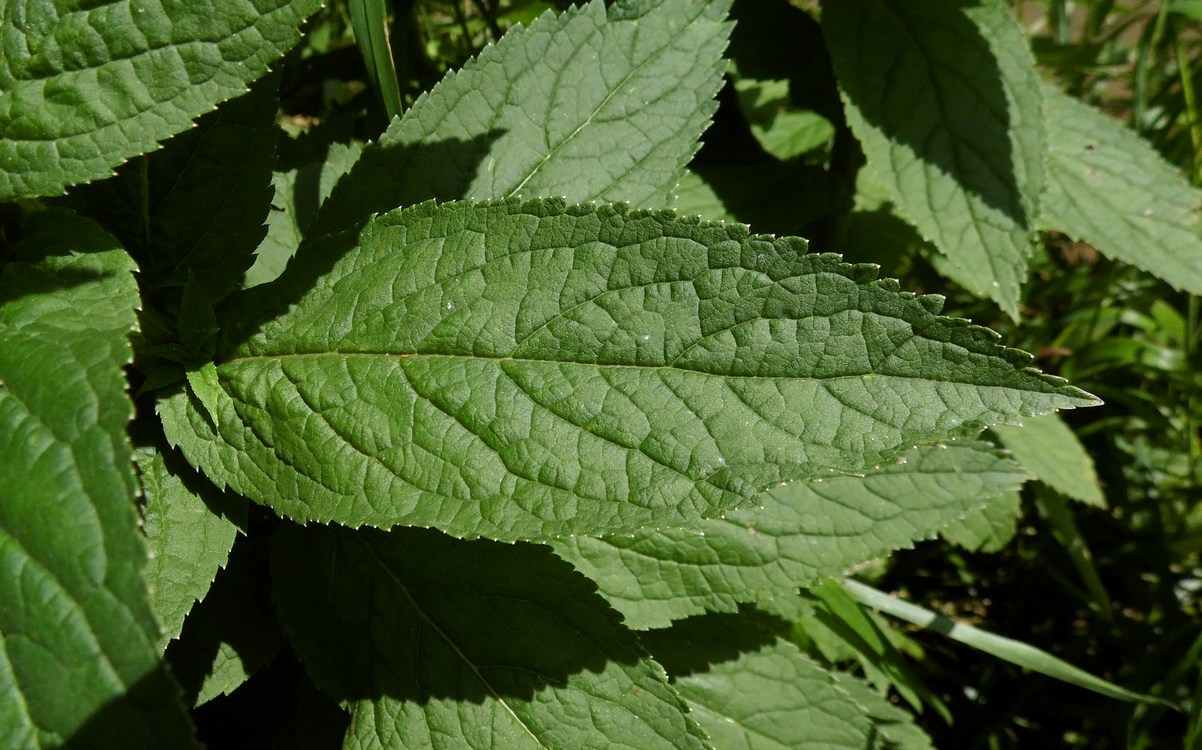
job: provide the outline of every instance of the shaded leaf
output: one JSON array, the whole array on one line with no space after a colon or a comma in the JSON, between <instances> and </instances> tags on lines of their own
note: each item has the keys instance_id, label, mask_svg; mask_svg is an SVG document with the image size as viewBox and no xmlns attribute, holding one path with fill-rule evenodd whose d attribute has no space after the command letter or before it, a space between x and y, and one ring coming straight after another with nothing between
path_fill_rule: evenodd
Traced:
<instances>
[{"instance_id":1,"label":"shaded leaf","mask_svg":"<svg viewBox=\"0 0 1202 750\"><path fill-rule=\"evenodd\" d=\"M969 513L942 528L939 533L947 541L970 551L997 552L1008 544L1016 532L1018 519L1021 513L1021 498L1019 492L1008 492L993 498L982 507Z\"/></svg>"},{"instance_id":2,"label":"shaded leaf","mask_svg":"<svg viewBox=\"0 0 1202 750\"><path fill-rule=\"evenodd\" d=\"M1045 138L1039 81L1027 43L1009 8L1000 0L929 0L919 3L906 0L829 0L822 5L822 23L845 102L848 122L864 149L872 177L888 189L897 210L946 255L956 280L978 295L990 297L1014 318L1017 314L1020 287L1025 278L1039 194L1044 184Z\"/></svg>"},{"instance_id":3,"label":"shaded leaf","mask_svg":"<svg viewBox=\"0 0 1202 750\"><path fill-rule=\"evenodd\" d=\"M331 249L293 267L259 298L268 306L303 296L282 315L241 321L257 330L247 341L234 341L217 361L218 387L207 408L188 390L159 403L169 438L213 480L295 519L338 521L344 525L434 525L456 535L519 539L686 524L748 502L766 487L835 469L854 470L893 458L912 445L975 432L992 423L1093 402L1092 397L1026 367L1026 355L998 346L988 331L937 315L942 299L903 294L892 280L877 280L874 267L845 265L832 255L806 255L804 240L749 236L745 227L677 219L671 212L630 212L619 206L566 206L558 200L423 206L374 218L357 237L348 233L328 239ZM324 255L341 257L323 276Z\"/></svg>"},{"instance_id":4,"label":"shaded leaf","mask_svg":"<svg viewBox=\"0 0 1202 750\"><path fill-rule=\"evenodd\" d=\"M0 0L0 15L5 32L5 52L0 61L0 203L20 196L59 195L65 186L107 177L118 164L157 148L159 142L189 128L195 118L210 111L218 103L237 96L300 39L299 24L321 5L320 0L255 0L221 4L219 13L211 3L180 2L156 5L142 0L116 0L102 4L39 0Z\"/></svg>"},{"instance_id":5,"label":"shaded leaf","mask_svg":"<svg viewBox=\"0 0 1202 750\"><path fill-rule=\"evenodd\" d=\"M225 565L239 528L246 526L246 501L242 498L224 495L198 477L186 477L194 471L176 455L169 463L162 453L150 448L142 448L135 453L145 497L144 528L151 559L145 572L152 607L163 630L163 644L179 636L185 617L196 602L204 597L219 569Z\"/></svg>"},{"instance_id":6,"label":"shaded leaf","mask_svg":"<svg viewBox=\"0 0 1202 750\"><path fill-rule=\"evenodd\" d=\"M662 627L672 620L704 611L734 611L737 603L748 602L795 619L802 604L796 590L936 534L938 528L983 505L986 499L1022 484L1022 469L985 444L969 442L909 451L904 463L868 471L865 476L837 476L775 488L758 497L759 508L729 512L724 519L707 520L690 529L643 530L627 536L575 537L552 543L557 553L598 584L600 592L625 616L628 626L638 629Z\"/></svg>"},{"instance_id":7,"label":"shaded leaf","mask_svg":"<svg viewBox=\"0 0 1202 750\"><path fill-rule=\"evenodd\" d=\"M1021 426L998 425L993 429L1004 445L1034 477L1067 496L1096 507L1105 507L1105 501L1092 459L1074 433L1058 415L1050 414L1028 420Z\"/></svg>"},{"instance_id":8,"label":"shaded leaf","mask_svg":"<svg viewBox=\"0 0 1202 750\"><path fill-rule=\"evenodd\" d=\"M663 675L587 581L542 546L459 541L430 530L354 531L336 527L287 527L278 532L273 561L277 601L293 645L318 684L337 699L349 702L353 718L345 747L425 748L430 747L580 748L594 746L704 748L701 735Z\"/></svg>"},{"instance_id":9,"label":"shaded leaf","mask_svg":"<svg viewBox=\"0 0 1202 750\"><path fill-rule=\"evenodd\" d=\"M234 289L242 273L252 264L255 250L266 233L264 222L270 207L272 175L278 132L275 122L278 105L279 75L271 75L256 83L250 92L231 100L197 120L195 127L173 138L158 151L120 166L112 179L71 189L64 202L103 223L138 261L144 286L153 289L165 286L183 288L193 274L207 299L216 301Z\"/></svg>"},{"instance_id":10,"label":"shaded leaf","mask_svg":"<svg viewBox=\"0 0 1202 750\"><path fill-rule=\"evenodd\" d=\"M24 243L13 251L0 276L0 476L4 477L0 517L0 696L0 736L7 747L36 748L75 742L81 747L191 748L191 731L170 679L158 661L158 628L148 603L141 569L147 557L137 525L133 455L125 430L133 414L123 369L133 357L128 339L136 326L137 288L133 277L134 265L113 238L94 224L63 211L34 214Z\"/></svg>"},{"instance_id":11,"label":"shaded leaf","mask_svg":"<svg viewBox=\"0 0 1202 750\"><path fill-rule=\"evenodd\" d=\"M1173 287L1197 295L1202 293L1202 191L1193 187L1144 140L1114 120L1045 83L1043 91L1049 136L1049 177L1040 218L1041 227L1060 231L1091 244L1108 257L1130 263L1168 282Z\"/></svg>"}]
</instances>

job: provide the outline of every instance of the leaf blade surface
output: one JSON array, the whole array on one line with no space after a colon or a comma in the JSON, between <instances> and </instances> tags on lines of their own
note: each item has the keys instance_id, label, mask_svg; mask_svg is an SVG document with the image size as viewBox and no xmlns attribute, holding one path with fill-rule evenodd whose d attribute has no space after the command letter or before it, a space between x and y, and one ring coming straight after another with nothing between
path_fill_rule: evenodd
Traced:
<instances>
[{"instance_id":1,"label":"leaf blade surface","mask_svg":"<svg viewBox=\"0 0 1202 750\"><path fill-rule=\"evenodd\" d=\"M1038 76L1025 39L1004 2L952 0L917 3L893 0L837 0L823 3L823 25L845 103L849 124L864 148L871 174L890 194L900 213L945 254L957 280L978 295L991 297L1012 317L1017 315L1019 289L1026 276L1038 198L1044 184L1045 137Z\"/></svg>"},{"instance_id":2,"label":"leaf blade surface","mask_svg":"<svg viewBox=\"0 0 1202 750\"><path fill-rule=\"evenodd\" d=\"M686 524L744 503L769 486L829 469L854 470L893 458L910 445L966 434L1026 414L1091 404L1092 397L1025 367L1025 355L998 346L987 331L936 315L942 299L904 294L871 267L842 264L835 255L805 255L803 240L749 236L745 227L677 219L671 212L631 212L620 206L566 206L560 201L507 201L488 204L427 204L377 218L358 235L341 234L334 269L324 274L322 252L290 270L262 300L299 300L282 314L249 321L250 338L233 342L217 364L217 404L203 405L184 391L159 405L168 436L212 479L293 518L382 526L435 526L456 535L519 539Z\"/></svg>"},{"instance_id":3,"label":"leaf blade surface","mask_svg":"<svg viewBox=\"0 0 1202 750\"><path fill-rule=\"evenodd\" d=\"M0 473L5 479L0 507L0 696L0 736L12 747L49 747L72 741L84 746L193 747L192 732L168 675L158 661L158 627L148 605L141 570L147 556L137 527L132 452L125 430L133 414L123 370L133 356L128 339L136 324L137 291L132 261L100 227L65 212L45 212L32 216L30 230L0 275Z\"/></svg>"},{"instance_id":4,"label":"leaf blade surface","mask_svg":"<svg viewBox=\"0 0 1202 750\"><path fill-rule=\"evenodd\" d=\"M465 747L570 748L596 746L702 748L705 743L663 674L584 579L540 546L459 541L430 530L354 531L336 527L288 527L277 538L273 563L280 612L293 644L316 682L334 697L351 703L353 717L346 747ZM328 586L313 587L313 580L329 581Z\"/></svg>"},{"instance_id":5,"label":"leaf blade surface","mask_svg":"<svg viewBox=\"0 0 1202 750\"><path fill-rule=\"evenodd\" d=\"M0 63L0 202L18 197L60 194L65 186L104 178L123 161L155 149L159 142L190 127L191 121L221 102L240 94L300 39L299 23L321 6L320 0L252 0L236 3L186 3L156 4L135 0L96 4L34 0L5 0L0 4L5 50Z\"/></svg>"}]
</instances>

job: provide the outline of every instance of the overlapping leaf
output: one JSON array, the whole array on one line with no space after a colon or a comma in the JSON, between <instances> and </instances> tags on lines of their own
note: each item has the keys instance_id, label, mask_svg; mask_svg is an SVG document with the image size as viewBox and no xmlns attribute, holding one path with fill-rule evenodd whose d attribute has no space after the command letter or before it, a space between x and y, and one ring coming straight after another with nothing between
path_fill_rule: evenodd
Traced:
<instances>
[{"instance_id":1,"label":"overlapping leaf","mask_svg":"<svg viewBox=\"0 0 1202 750\"><path fill-rule=\"evenodd\" d=\"M988 498L1022 484L1022 469L985 444L970 442L909 451L903 463L866 472L865 476L842 476L781 486L759 496L759 508L730 512L722 519L707 520L690 529L642 530L633 534L599 538L577 537L554 542L554 550L597 583L601 593L625 616L627 625L636 629L662 627L672 620L706 611L735 611L737 603L754 602L763 609L797 616L797 589L935 534L936 530L971 510L980 509Z\"/></svg>"},{"instance_id":2,"label":"overlapping leaf","mask_svg":"<svg viewBox=\"0 0 1202 750\"><path fill-rule=\"evenodd\" d=\"M196 602L203 598L219 569L225 565L239 528L246 524L246 502L243 498L225 497L208 487L193 488L180 473L192 470L176 455L170 468L164 455L152 449L139 449L136 456L145 500L143 511L145 533L151 556L146 572L151 604L162 627L164 643L178 636L186 616ZM208 484L202 480L191 484Z\"/></svg>"},{"instance_id":3,"label":"overlapping leaf","mask_svg":"<svg viewBox=\"0 0 1202 750\"><path fill-rule=\"evenodd\" d=\"M848 122L864 149L873 178L888 188L897 209L946 255L956 279L977 294L990 297L1014 317L1030 253L1038 198L1044 184L1045 135L1039 81L1028 46L1011 12L1001 0L927 0L829 0L823 3L822 23L846 105Z\"/></svg>"},{"instance_id":4,"label":"overlapping leaf","mask_svg":"<svg viewBox=\"0 0 1202 750\"><path fill-rule=\"evenodd\" d=\"M991 499L981 507L954 521L940 530L940 535L947 541L972 551L997 552L1006 546L1014 536L1021 511L1021 495L1017 492L1008 492Z\"/></svg>"},{"instance_id":5,"label":"overlapping leaf","mask_svg":"<svg viewBox=\"0 0 1202 750\"><path fill-rule=\"evenodd\" d=\"M1058 415L1046 415L1026 420L1022 426L999 425L993 429L1004 445L1033 476L1059 492L1089 505L1104 507L1105 501L1093 461L1069 426Z\"/></svg>"},{"instance_id":6,"label":"overlapping leaf","mask_svg":"<svg viewBox=\"0 0 1202 750\"><path fill-rule=\"evenodd\" d=\"M1194 188L1146 142L1119 123L1045 83L1043 90L1049 137L1049 177L1040 218L1041 225L1089 242L1106 256L1130 263L1167 281L1172 287L1202 295L1202 191Z\"/></svg>"},{"instance_id":7,"label":"overlapping leaf","mask_svg":"<svg viewBox=\"0 0 1202 750\"><path fill-rule=\"evenodd\" d=\"M124 247L138 260L144 286L152 289L162 286L184 287L189 273L194 275L209 299L218 300L237 286L241 274L252 264L255 251L266 232L264 221L271 206L271 184L278 130L275 119L278 108L279 75L270 75L255 83L250 92L229 101L199 119L194 128L173 138L161 150L120 166L115 178L71 189L65 201L79 212L95 217L121 240Z\"/></svg>"},{"instance_id":8,"label":"overlapping leaf","mask_svg":"<svg viewBox=\"0 0 1202 750\"><path fill-rule=\"evenodd\" d=\"M60 194L65 186L107 177L118 164L156 148L159 142L190 127L192 120L240 93L300 39L299 24L322 4L319 0L241 0L218 3L181 2L157 4L141 0L88 3L59 0L0 0L0 179L0 202L23 196Z\"/></svg>"},{"instance_id":9,"label":"overlapping leaf","mask_svg":"<svg viewBox=\"0 0 1202 750\"><path fill-rule=\"evenodd\" d=\"M294 526L277 535L273 565L278 606L293 645L317 683L335 698L349 703L353 717L345 748L579 748L583 747L702 748L702 733L686 716L684 705L667 684L662 669L651 660L584 578L541 546L459 541L430 530L397 529L390 532Z\"/></svg>"},{"instance_id":10,"label":"overlapping leaf","mask_svg":"<svg viewBox=\"0 0 1202 750\"><path fill-rule=\"evenodd\" d=\"M745 227L677 219L671 212L630 212L619 206L566 206L558 200L486 204L428 204L378 217L360 233L331 238L332 250L293 267L261 297L298 301L219 356L212 390L176 393L159 407L168 435L210 478L294 518L348 524L436 526L457 535L517 539L687 523L744 504L767 487L832 468L853 470L895 457L911 445L974 432L992 423L1093 402L1090 396L1025 367L1026 355L999 347L986 330L937 316L942 299L902 294L894 281L875 279L875 267L843 265L835 255L805 255L804 240L749 236ZM323 255L341 258L325 274Z\"/></svg>"},{"instance_id":11,"label":"overlapping leaf","mask_svg":"<svg viewBox=\"0 0 1202 750\"><path fill-rule=\"evenodd\" d=\"M98 226L64 212L38 214L23 246L9 259L0 278L0 476L4 477L0 513L0 696L0 735L6 747L37 748L77 741L79 747L190 748L192 734L169 678L158 662L158 627L148 605L142 575L145 552L137 527L132 453L125 432L133 413L122 369L132 358L128 338L136 323L137 292L131 259Z\"/></svg>"},{"instance_id":12,"label":"overlapping leaf","mask_svg":"<svg viewBox=\"0 0 1202 750\"><path fill-rule=\"evenodd\" d=\"M525 29L515 28L421 98L387 131L334 192L319 221L320 228L343 228L377 212L432 199L491 199L509 196L563 196L574 203L601 200L653 207L665 205L715 108L713 98L722 84L722 56L730 26L723 21L730 0L667 0L607 8L600 0L555 15L547 12Z\"/></svg>"}]
</instances>

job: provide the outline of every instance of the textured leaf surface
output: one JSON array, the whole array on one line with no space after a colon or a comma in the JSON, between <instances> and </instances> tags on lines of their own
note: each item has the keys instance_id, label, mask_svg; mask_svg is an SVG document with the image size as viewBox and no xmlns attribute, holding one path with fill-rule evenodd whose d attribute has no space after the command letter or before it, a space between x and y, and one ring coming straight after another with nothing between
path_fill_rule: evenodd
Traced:
<instances>
[{"instance_id":1,"label":"textured leaf surface","mask_svg":"<svg viewBox=\"0 0 1202 750\"><path fill-rule=\"evenodd\" d=\"M940 535L947 541L972 551L997 552L1008 544L1016 532L1018 518L1021 512L1021 496L1016 492L1009 492L992 499L979 509L969 513L940 530Z\"/></svg>"},{"instance_id":2,"label":"textured leaf surface","mask_svg":"<svg viewBox=\"0 0 1202 750\"><path fill-rule=\"evenodd\" d=\"M161 4L137 0L120 0L100 4L52 0L1 0L0 24L4 54L0 55L0 202L23 196L60 194L65 186L102 178L127 159L154 150L159 142L190 127L192 121L221 102L244 93L248 83L262 76L270 65L300 40L299 23L321 5L320 0L241 0L219 3L180 2Z\"/></svg>"},{"instance_id":3,"label":"textured leaf surface","mask_svg":"<svg viewBox=\"0 0 1202 750\"><path fill-rule=\"evenodd\" d=\"M118 167L115 178L70 189L66 203L101 222L139 262L144 287L184 286L191 271L209 299L218 300L234 288L240 275L252 264L255 250L265 235L264 220L270 208L272 171L278 134L275 119L278 107L279 75L269 76L256 83L250 92L229 101L199 119L195 127L174 137L161 150Z\"/></svg>"},{"instance_id":4,"label":"textured leaf surface","mask_svg":"<svg viewBox=\"0 0 1202 750\"><path fill-rule=\"evenodd\" d=\"M1058 415L1051 414L1026 420L1022 426L999 425L993 429L1005 446L1035 478L1067 496L1096 507L1105 507L1105 501L1093 461L1075 434Z\"/></svg>"},{"instance_id":5,"label":"textured leaf surface","mask_svg":"<svg viewBox=\"0 0 1202 750\"><path fill-rule=\"evenodd\" d=\"M1193 187L1145 141L1119 123L1047 84L1043 86L1049 141L1049 172L1040 220L1042 227L1058 230L1090 243L1109 258L1126 261L1168 282L1173 287L1197 295L1202 293L1202 191Z\"/></svg>"},{"instance_id":6,"label":"textured leaf surface","mask_svg":"<svg viewBox=\"0 0 1202 750\"><path fill-rule=\"evenodd\" d=\"M278 532L273 563L277 601L293 645L318 684L336 698L350 702L353 717L346 748L457 748L704 747L699 729L686 717L684 705L667 684L662 669L649 658L585 579L541 546L459 541L430 530L354 531L336 527L290 527Z\"/></svg>"},{"instance_id":7,"label":"textured leaf surface","mask_svg":"<svg viewBox=\"0 0 1202 750\"><path fill-rule=\"evenodd\" d=\"M125 431L134 409L125 392L124 366L132 359L128 338L136 325L137 292L131 259L96 225L63 212L36 214L25 244L14 252L0 277L0 476L4 477L0 513L0 732L6 747L32 748L58 745L70 739L82 747L189 748L191 732L171 682L157 662L158 627L148 605L142 575L145 552L137 527L132 453Z\"/></svg>"},{"instance_id":8,"label":"textured leaf surface","mask_svg":"<svg viewBox=\"0 0 1202 750\"><path fill-rule=\"evenodd\" d=\"M268 565L269 553L268 537L240 539L228 556L228 564L217 575L208 593L189 613L178 638L168 645L166 657L189 705L201 705L214 698L231 693L270 661L285 646L285 638L271 598L272 590Z\"/></svg>"},{"instance_id":9,"label":"textured leaf surface","mask_svg":"<svg viewBox=\"0 0 1202 750\"><path fill-rule=\"evenodd\" d=\"M872 177L888 188L898 210L947 256L956 280L978 295L991 297L1012 316L1016 316L1020 286L1025 278L1037 207L1035 201L1044 185L1045 138L1039 81L1028 46L1008 7L1000 0L926 0L834 0L823 3L822 22L845 101L849 125L863 145Z\"/></svg>"},{"instance_id":10,"label":"textured leaf surface","mask_svg":"<svg viewBox=\"0 0 1202 750\"><path fill-rule=\"evenodd\" d=\"M337 181L349 171L362 152L362 147L356 143L347 144L331 143L323 161L311 162L297 168L275 174L273 179L274 195L270 212L267 218L267 234L256 250L254 264L246 273L244 287L251 287L271 281L279 276L300 246L320 207L328 197Z\"/></svg>"},{"instance_id":11,"label":"textured leaf surface","mask_svg":"<svg viewBox=\"0 0 1202 750\"><path fill-rule=\"evenodd\" d=\"M713 112L724 66L721 58L730 27L723 21L730 0L666 0L607 11L603 2L596 0L557 16L547 12L525 29L516 27L421 98L364 155L349 177L338 185L320 220L321 226L342 228L378 212L427 200L492 199L514 195L566 197L570 202L611 201L656 208L665 205ZM463 144L456 148L436 144Z\"/></svg>"},{"instance_id":12,"label":"textured leaf surface","mask_svg":"<svg viewBox=\"0 0 1202 750\"><path fill-rule=\"evenodd\" d=\"M239 528L246 524L246 504L245 499L222 495L200 478L193 477L189 483L183 474L195 472L176 455L170 467L162 454L152 449L138 449L136 455L144 496L144 529L151 558L145 572L152 607L162 628L163 643L179 636L185 618L195 602L204 597L219 569L225 565Z\"/></svg>"},{"instance_id":13,"label":"textured leaf surface","mask_svg":"<svg viewBox=\"0 0 1202 750\"><path fill-rule=\"evenodd\" d=\"M565 206L556 200L487 204L428 204L375 218L358 236L344 234L328 241L342 246L293 267L260 299L292 299L309 289L296 304L219 357L217 406L204 407L189 391L178 392L159 407L169 436L212 479L294 518L358 525L435 525L456 535L518 539L688 523L747 502L762 489L829 468L854 469L889 459L911 445L967 433L1022 415L1092 403L1086 394L1021 366L1026 355L997 346L988 331L936 315L942 299L903 294L892 280L875 280L875 267L843 265L835 255L805 255L804 240L748 236L745 227L676 219L670 212L629 212L620 206ZM328 273L314 264L327 255L341 257Z\"/></svg>"},{"instance_id":14,"label":"textured leaf surface","mask_svg":"<svg viewBox=\"0 0 1202 750\"><path fill-rule=\"evenodd\" d=\"M885 742L884 746L892 750L935 750L932 741L916 723L914 715L890 702L889 698L881 694L867 682L850 674L839 672L830 672L837 686L848 693L853 700L865 710L867 715Z\"/></svg>"},{"instance_id":15,"label":"textured leaf surface","mask_svg":"<svg viewBox=\"0 0 1202 750\"><path fill-rule=\"evenodd\" d=\"M760 508L729 512L724 519L705 520L692 529L643 530L630 535L567 538L552 544L557 553L598 584L599 590L625 617L628 626L638 629L662 627L672 620L706 611L734 612L739 602L753 602L762 608L794 617L798 606L797 589L933 535L937 530L1003 491L1016 488L1026 478L1020 467L983 443L968 443L914 450L906 454L905 463L870 471L864 476L842 476L781 486L759 496Z\"/></svg>"},{"instance_id":16,"label":"textured leaf surface","mask_svg":"<svg viewBox=\"0 0 1202 750\"><path fill-rule=\"evenodd\" d=\"M839 679L802 654L794 644L780 637L788 632L788 623L749 609L737 615L709 615L687 619L664 631L653 631L644 638L653 654L665 665L677 688L715 747L782 750L789 748L874 748L879 740L872 713L865 711L839 684Z\"/></svg>"}]
</instances>

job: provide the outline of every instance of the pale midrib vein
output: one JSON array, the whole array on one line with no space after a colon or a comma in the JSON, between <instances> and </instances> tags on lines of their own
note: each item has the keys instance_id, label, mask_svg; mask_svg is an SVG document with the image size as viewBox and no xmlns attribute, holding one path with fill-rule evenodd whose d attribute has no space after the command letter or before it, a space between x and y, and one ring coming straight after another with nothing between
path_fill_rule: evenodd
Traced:
<instances>
[{"instance_id":1,"label":"pale midrib vein","mask_svg":"<svg viewBox=\"0 0 1202 750\"><path fill-rule=\"evenodd\" d=\"M407 353L368 351L347 352L332 350L315 352L295 352L271 354L250 354L231 357L217 364L218 368L229 364L242 364L259 361L275 362L311 358L337 357L342 358L389 358L403 362L424 359L438 359L476 361L495 363L510 362L520 364L591 367L599 369L625 369L651 371L665 370L733 380L758 380L773 381L806 380L828 382L876 377L958 385L990 389L997 388L1052 395L1063 395L1050 391L1034 390L994 383L982 383L871 371L839 375L790 374L744 375L721 373L669 365L648 365L564 360L545 360L510 356L413 352Z\"/></svg>"},{"instance_id":2,"label":"pale midrib vein","mask_svg":"<svg viewBox=\"0 0 1202 750\"><path fill-rule=\"evenodd\" d=\"M472 672L478 680L513 719L534 741L540 747L549 748L507 702L497 689L479 670L476 664L461 650L457 644L425 611L413 597L409 588L377 554L370 544L358 534L353 536L385 573L389 580L393 582L419 617L452 649L459 658Z\"/></svg>"},{"instance_id":3,"label":"pale midrib vein","mask_svg":"<svg viewBox=\"0 0 1202 750\"><path fill-rule=\"evenodd\" d=\"M594 121L597 116L633 77L669 51L670 47L661 47L646 59L631 69L618 84L612 87L605 97L584 119L575 129L550 150L543 157L517 185L506 193L506 197L516 196L529 181L569 143ZM684 35L702 16L698 16L685 25L678 36ZM597 36L604 42L604 33L599 27Z\"/></svg>"}]
</instances>

